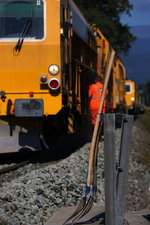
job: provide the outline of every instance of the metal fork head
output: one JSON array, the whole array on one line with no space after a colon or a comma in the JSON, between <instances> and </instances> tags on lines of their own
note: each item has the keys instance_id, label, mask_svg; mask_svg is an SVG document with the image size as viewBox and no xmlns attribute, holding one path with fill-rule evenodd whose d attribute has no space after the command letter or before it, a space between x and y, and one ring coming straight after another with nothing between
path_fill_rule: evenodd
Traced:
<instances>
[{"instance_id":1,"label":"metal fork head","mask_svg":"<svg viewBox=\"0 0 150 225\"><path fill-rule=\"evenodd\" d=\"M83 209L82 208L82 212L81 210L80 212L73 220L71 224L72 225L73 225L80 219L84 216L89 212L93 205L94 198L93 195L90 195L90 196Z\"/></svg>"},{"instance_id":2,"label":"metal fork head","mask_svg":"<svg viewBox=\"0 0 150 225\"><path fill-rule=\"evenodd\" d=\"M83 196L80 202L79 203L79 204L75 210L72 214L62 225L64 225L70 220L74 217L78 215L81 211L82 213L82 211L85 207L86 203L86 196Z\"/></svg>"}]
</instances>

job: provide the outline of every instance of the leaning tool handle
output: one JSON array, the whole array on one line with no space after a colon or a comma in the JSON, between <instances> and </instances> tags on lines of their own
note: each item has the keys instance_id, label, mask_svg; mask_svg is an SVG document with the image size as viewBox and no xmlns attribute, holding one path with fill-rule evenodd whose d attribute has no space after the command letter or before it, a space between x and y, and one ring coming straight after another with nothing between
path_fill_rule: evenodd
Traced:
<instances>
[{"instance_id":1,"label":"leaning tool handle","mask_svg":"<svg viewBox=\"0 0 150 225\"><path fill-rule=\"evenodd\" d=\"M112 48L110 56L108 63L108 65L106 69L106 74L105 78L104 87L103 89L101 101L99 107L98 114L96 119L96 123L94 127L94 131L93 133L91 145L90 149L89 158L88 175L87 182L86 193L88 194L90 191L91 182L92 174L93 161L95 149L96 139L98 135L98 131L100 124L100 114L102 111L102 109L106 92L110 75L113 62L115 54L115 52Z\"/></svg>"},{"instance_id":2,"label":"leaning tool handle","mask_svg":"<svg viewBox=\"0 0 150 225\"><path fill-rule=\"evenodd\" d=\"M93 164L93 181L92 190L93 194L96 194L97 190L97 157L98 153L99 139L101 132L102 128L101 130L102 126L102 122L101 122L99 127L96 140L95 147L94 155Z\"/></svg>"}]
</instances>

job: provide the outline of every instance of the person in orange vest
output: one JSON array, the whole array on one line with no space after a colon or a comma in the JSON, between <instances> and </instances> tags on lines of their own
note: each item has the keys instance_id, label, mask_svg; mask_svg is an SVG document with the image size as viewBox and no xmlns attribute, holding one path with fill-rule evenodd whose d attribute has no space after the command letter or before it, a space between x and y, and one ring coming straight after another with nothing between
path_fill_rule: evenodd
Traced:
<instances>
[{"instance_id":1,"label":"person in orange vest","mask_svg":"<svg viewBox=\"0 0 150 225\"><path fill-rule=\"evenodd\" d=\"M102 81L102 77L101 76L97 76L95 79L94 83L90 85L89 90L89 108L91 116L91 122L93 126L96 122L96 119L100 103L102 97L103 87L104 86ZM102 113L106 113L106 104L107 104L106 100L106 96L105 97L103 105L102 112ZM106 95L107 95L108 94L108 90L106 90Z\"/></svg>"}]
</instances>

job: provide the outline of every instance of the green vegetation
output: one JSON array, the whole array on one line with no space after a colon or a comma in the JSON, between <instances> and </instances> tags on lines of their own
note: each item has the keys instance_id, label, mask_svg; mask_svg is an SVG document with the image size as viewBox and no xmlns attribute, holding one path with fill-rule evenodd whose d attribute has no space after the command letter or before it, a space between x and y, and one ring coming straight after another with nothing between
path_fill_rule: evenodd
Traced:
<instances>
[{"instance_id":1,"label":"green vegetation","mask_svg":"<svg viewBox=\"0 0 150 225\"><path fill-rule=\"evenodd\" d=\"M138 161L145 165L150 171L150 138L146 141L146 142L143 149L141 149L141 156L140 156ZM150 110L146 110L145 114L142 115L140 119L142 124L142 127L146 130L149 135L149 138L150 136Z\"/></svg>"},{"instance_id":2,"label":"green vegetation","mask_svg":"<svg viewBox=\"0 0 150 225\"><path fill-rule=\"evenodd\" d=\"M140 120L141 120L142 124L149 134L150 134L150 110L146 110L145 114L143 114Z\"/></svg>"},{"instance_id":3,"label":"green vegetation","mask_svg":"<svg viewBox=\"0 0 150 225\"><path fill-rule=\"evenodd\" d=\"M150 82L147 82L146 86L147 86L148 93L150 94Z\"/></svg>"},{"instance_id":4,"label":"green vegetation","mask_svg":"<svg viewBox=\"0 0 150 225\"><path fill-rule=\"evenodd\" d=\"M144 154L142 155L141 156L141 157L138 161L145 165L148 169L149 171L150 169L150 141L149 144L149 148L145 149L144 149L142 153Z\"/></svg>"},{"instance_id":5,"label":"green vegetation","mask_svg":"<svg viewBox=\"0 0 150 225\"><path fill-rule=\"evenodd\" d=\"M135 41L136 37L131 34L133 33L130 33L130 26L121 24L120 19L121 14L126 14L130 15L130 11L133 7L129 2L129 0L78 0L74 0L87 19L90 24L96 24L100 28L104 35L108 40L117 53L123 53L127 54L129 50L131 47L132 42Z\"/></svg>"}]
</instances>

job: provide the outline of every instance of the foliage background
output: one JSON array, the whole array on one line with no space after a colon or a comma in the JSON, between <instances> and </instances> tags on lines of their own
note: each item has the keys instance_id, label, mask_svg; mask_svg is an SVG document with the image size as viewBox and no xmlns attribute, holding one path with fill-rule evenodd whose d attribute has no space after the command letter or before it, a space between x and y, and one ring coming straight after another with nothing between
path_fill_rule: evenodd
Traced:
<instances>
[{"instance_id":1,"label":"foliage background","mask_svg":"<svg viewBox=\"0 0 150 225\"><path fill-rule=\"evenodd\" d=\"M136 37L130 32L130 26L121 24L120 19L121 14L124 13L130 15L130 10L132 9L132 5L130 4L128 0L74 0L77 5L80 9L90 24L96 24L100 29L104 35L108 40L116 51L116 52L120 54L120 53L127 54L129 50L131 47L132 42L136 41Z\"/></svg>"}]
</instances>

